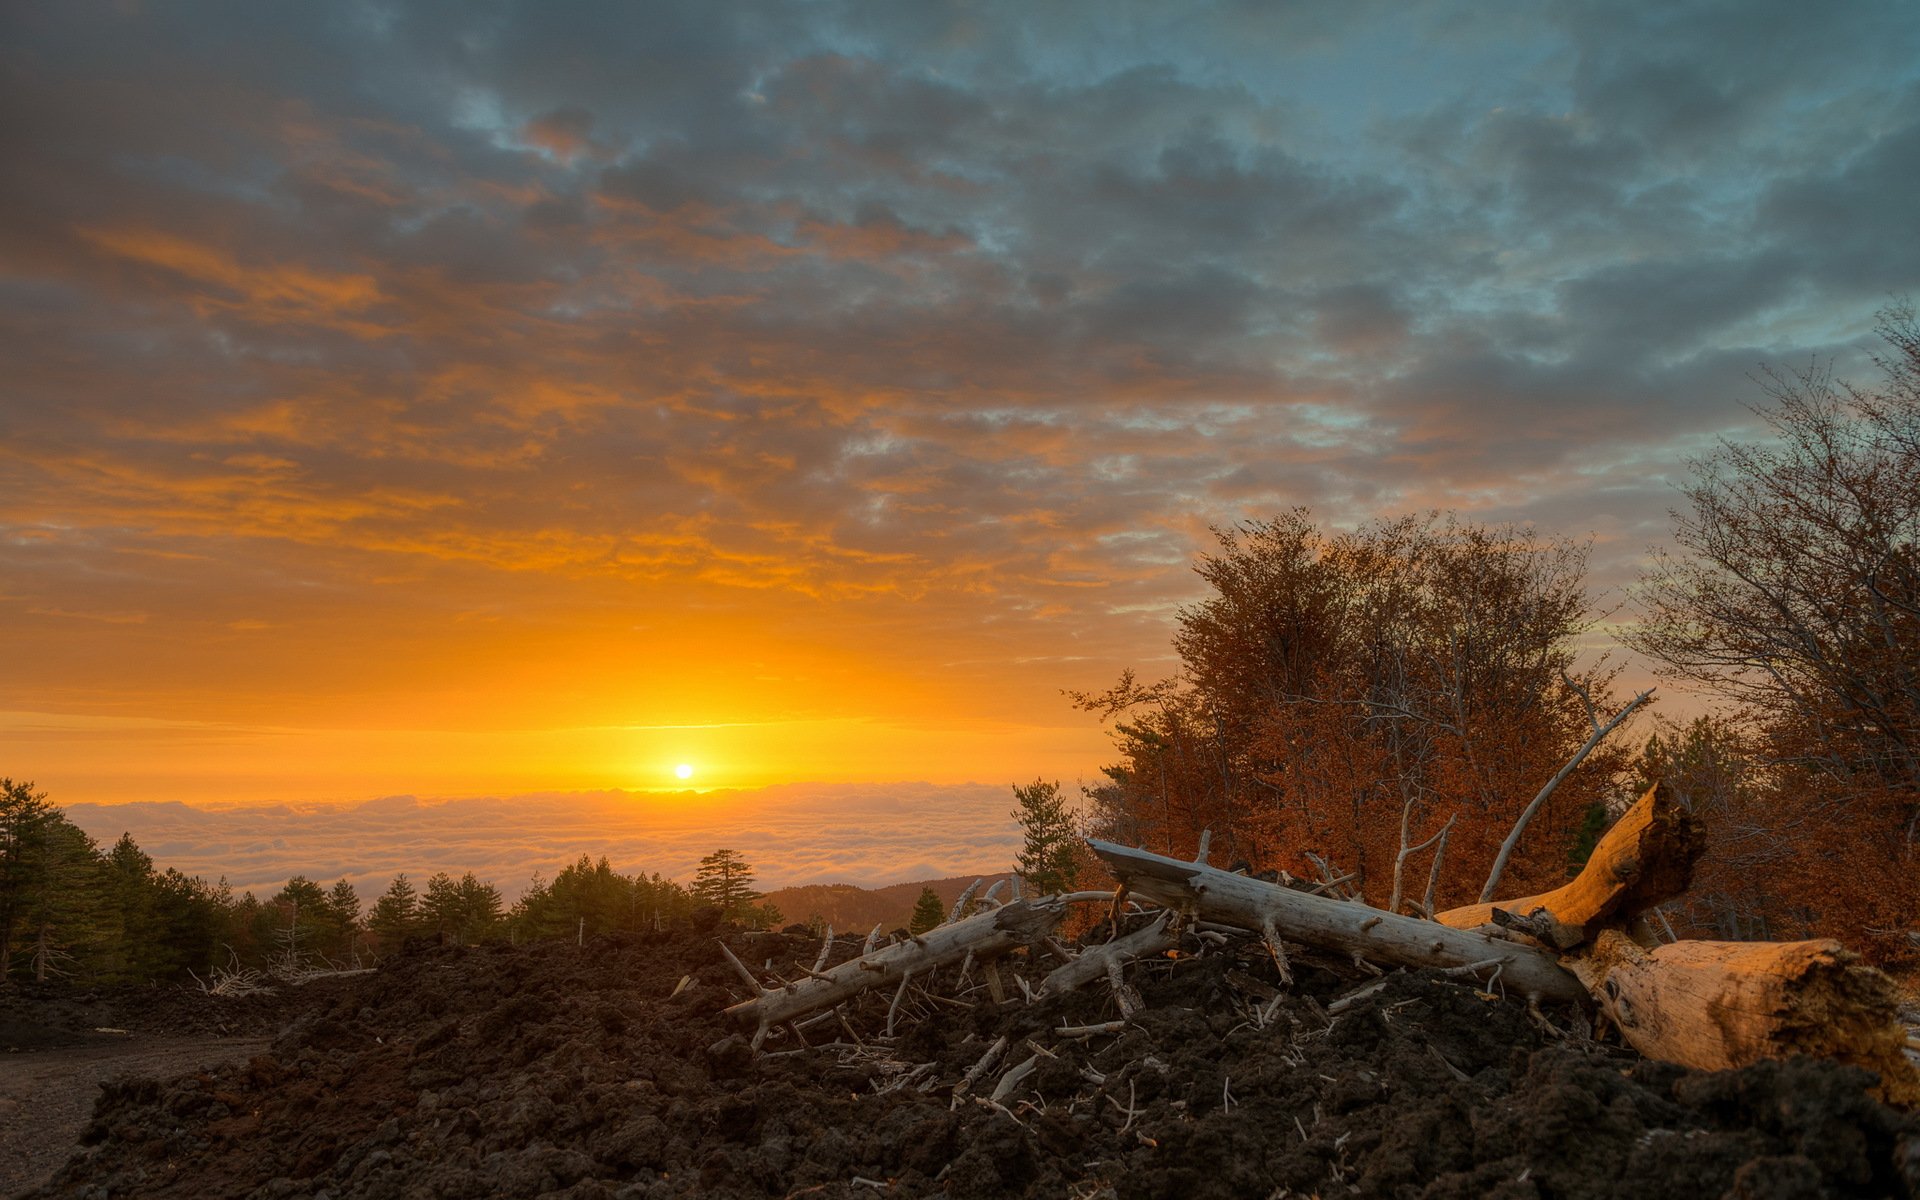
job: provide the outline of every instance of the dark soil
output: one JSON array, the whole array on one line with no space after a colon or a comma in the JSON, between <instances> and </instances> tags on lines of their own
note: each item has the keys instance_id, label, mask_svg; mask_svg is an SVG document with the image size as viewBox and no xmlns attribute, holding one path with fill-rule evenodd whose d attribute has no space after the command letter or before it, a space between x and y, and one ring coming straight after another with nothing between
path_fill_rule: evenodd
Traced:
<instances>
[{"instance_id":1,"label":"dark soil","mask_svg":"<svg viewBox=\"0 0 1920 1200\"><path fill-rule=\"evenodd\" d=\"M327 1001L348 980L321 978L299 987L279 987L272 991L215 1000L196 987L178 985L108 988L80 988L64 982L35 983L15 980L0 985L0 1054L95 1044L109 1036L144 1033L176 1039L199 1036L211 1038L243 1037L277 1033L299 1014Z\"/></svg>"},{"instance_id":2,"label":"dark soil","mask_svg":"<svg viewBox=\"0 0 1920 1200\"><path fill-rule=\"evenodd\" d=\"M719 1011L742 989L710 935L689 932L526 947L421 949L316 1000L265 1052L239 1067L106 1085L78 1154L39 1195L177 1197L808 1196L1425 1197L1920 1197L1920 1122L1873 1102L1868 1073L1824 1062L1793 1061L1716 1074L1691 1073L1548 1029L1521 1006L1438 976L1396 974L1381 991L1331 1019L1325 1007L1357 980L1297 962L1298 981L1269 1008L1273 970L1262 954L1220 952L1160 961L1130 974L1147 1007L1122 1033L1074 1040L1051 1031L1115 1018L1105 986L1039 1004L993 1006L982 989L963 992L967 1006L908 1002L897 1041L878 1043L889 996L869 997L849 1017L866 1044L753 1055ZM793 960L811 965L819 943L800 935L731 935L743 958L793 976ZM1037 1067L995 1107L953 1086L1003 1035L1012 1047L973 1091L986 1097L1008 1066L1035 1057ZM951 968L932 987L955 995Z\"/></svg>"}]
</instances>

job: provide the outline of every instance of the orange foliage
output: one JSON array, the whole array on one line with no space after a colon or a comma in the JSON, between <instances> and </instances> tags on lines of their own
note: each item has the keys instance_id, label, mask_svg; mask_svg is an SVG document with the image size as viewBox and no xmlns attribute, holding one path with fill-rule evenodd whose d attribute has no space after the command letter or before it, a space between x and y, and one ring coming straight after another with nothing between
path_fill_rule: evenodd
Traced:
<instances>
[{"instance_id":1,"label":"orange foliage","mask_svg":"<svg viewBox=\"0 0 1920 1200\"><path fill-rule=\"evenodd\" d=\"M1422 900L1436 845L1409 852L1452 820L1434 900L1442 906L1471 901L1520 810L1585 739L1592 725L1580 692L1567 679L1585 608L1578 548L1512 530L1494 530L1431 517L1382 522L1350 534L1325 534L1300 511L1219 534L1222 550L1198 567L1215 594L1182 613L1176 642L1185 672L1181 682L1142 687L1129 675L1106 694L1076 697L1084 707L1113 717L1122 762L1108 769L1110 783L1090 790L1098 827L1108 836L1179 856L1191 853L1201 829L1212 828L1219 855L1312 877L1309 853L1354 876L1350 886L1382 906L1398 894L1407 903ZM1621 758L1602 750L1535 815L1502 889L1541 890L1564 880L1580 817L1608 791ZM1603 704L1605 678L1589 678L1583 685Z\"/></svg>"},{"instance_id":2,"label":"orange foliage","mask_svg":"<svg viewBox=\"0 0 1920 1200\"><path fill-rule=\"evenodd\" d=\"M1744 731L1728 722L1703 718L1684 729L1651 738L1638 765L1642 777L1661 776L1688 797L1704 828L1706 847L1688 894L1669 907L1678 925L1696 935L1732 940L1786 940L1831 935L1882 964L1911 959L1917 948L1909 935L1920 907L1920 864L1904 830L1916 803L1911 790L1887 785L1844 784L1831 773L1808 770L1797 761L1772 761L1766 752L1778 744L1780 730Z\"/></svg>"}]
</instances>

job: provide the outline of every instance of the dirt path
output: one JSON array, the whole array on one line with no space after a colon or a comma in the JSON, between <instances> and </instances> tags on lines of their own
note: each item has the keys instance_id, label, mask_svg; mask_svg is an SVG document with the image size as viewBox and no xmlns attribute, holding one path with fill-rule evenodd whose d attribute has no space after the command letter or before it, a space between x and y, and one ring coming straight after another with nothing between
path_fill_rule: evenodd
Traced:
<instances>
[{"instance_id":1,"label":"dirt path","mask_svg":"<svg viewBox=\"0 0 1920 1200\"><path fill-rule=\"evenodd\" d=\"M266 1049L268 1038L167 1038L139 1034L128 1036L106 1035L79 1045L0 1054L0 1196L14 1196L46 1183L77 1147L77 1139L89 1120L101 1082L126 1074L168 1079L203 1066L241 1061Z\"/></svg>"}]
</instances>

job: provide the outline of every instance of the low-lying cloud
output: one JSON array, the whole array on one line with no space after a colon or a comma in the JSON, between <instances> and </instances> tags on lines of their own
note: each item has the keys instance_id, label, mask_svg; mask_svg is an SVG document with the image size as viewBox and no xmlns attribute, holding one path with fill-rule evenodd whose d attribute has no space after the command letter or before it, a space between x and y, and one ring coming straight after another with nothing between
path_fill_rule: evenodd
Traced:
<instances>
[{"instance_id":1,"label":"low-lying cloud","mask_svg":"<svg viewBox=\"0 0 1920 1200\"><path fill-rule=\"evenodd\" d=\"M402 871L417 883L435 872L472 872L516 898L535 873L548 879L583 855L606 858L621 873L659 873L689 884L701 857L720 847L738 850L754 868L761 890L806 883L850 883L866 887L1010 868L1020 843L1010 788L981 785L814 785L703 793L603 792L439 799L393 796L354 805L266 806L205 809L174 802L66 805L66 816L103 844L129 833L162 869L169 867L266 898L296 874L326 883L347 877L368 901Z\"/></svg>"}]
</instances>

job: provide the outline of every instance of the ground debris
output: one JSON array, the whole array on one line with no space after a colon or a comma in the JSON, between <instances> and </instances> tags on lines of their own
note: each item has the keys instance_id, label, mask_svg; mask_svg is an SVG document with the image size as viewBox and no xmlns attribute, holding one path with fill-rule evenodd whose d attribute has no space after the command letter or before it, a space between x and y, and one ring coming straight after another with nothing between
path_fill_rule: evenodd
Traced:
<instances>
[{"instance_id":1,"label":"ground debris","mask_svg":"<svg viewBox=\"0 0 1920 1200\"><path fill-rule=\"evenodd\" d=\"M1108 986L1022 1000L1060 961L1042 948L998 959L1008 998L996 1004L978 967L958 964L848 1001L804 1029L774 1026L757 1054L724 1013L747 984L710 934L666 933L517 947L422 948L322 995L247 1065L166 1081L120 1081L104 1090L80 1155L39 1195L248 1196L564 1195L571 1198L717 1196L1379 1196L1716 1197L1801 1180L1806 1195L1920 1196L1920 1123L1870 1100L1864 1071L1804 1059L1709 1075L1653 1062L1582 1039L1548 1037L1519 1000L1490 999L1473 977L1393 970L1376 981L1296 955L1286 981L1258 936L1202 938L1187 930L1170 956L1137 960L1127 974L1140 1003L1126 1014ZM861 954L858 935L831 945L797 928L734 943L768 986ZM1083 948L1147 923L1127 916L1122 929L1096 928Z\"/></svg>"}]
</instances>

